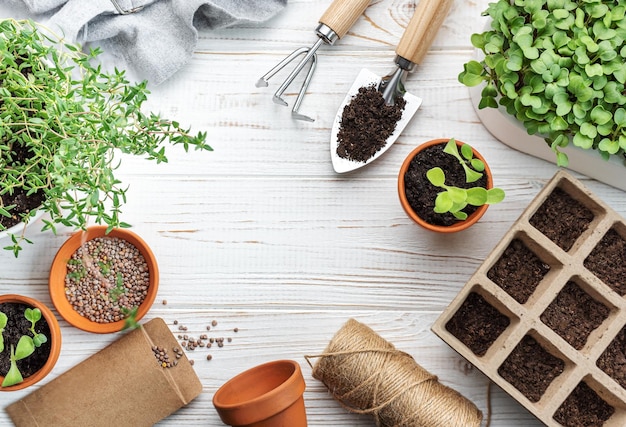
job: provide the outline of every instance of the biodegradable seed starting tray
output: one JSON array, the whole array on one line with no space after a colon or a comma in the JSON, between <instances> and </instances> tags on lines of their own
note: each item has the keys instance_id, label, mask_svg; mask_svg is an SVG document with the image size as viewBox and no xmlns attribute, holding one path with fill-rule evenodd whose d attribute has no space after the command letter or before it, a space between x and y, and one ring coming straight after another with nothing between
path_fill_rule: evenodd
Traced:
<instances>
[{"instance_id":1,"label":"biodegradable seed starting tray","mask_svg":"<svg viewBox=\"0 0 626 427\"><path fill-rule=\"evenodd\" d=\"M564 171L559 171L534 199L451 303L432 326L432 331L548 426L600 426L613 427L626 425L626 221L596 197L577 180Z\"/></svg>"}]
</instances>

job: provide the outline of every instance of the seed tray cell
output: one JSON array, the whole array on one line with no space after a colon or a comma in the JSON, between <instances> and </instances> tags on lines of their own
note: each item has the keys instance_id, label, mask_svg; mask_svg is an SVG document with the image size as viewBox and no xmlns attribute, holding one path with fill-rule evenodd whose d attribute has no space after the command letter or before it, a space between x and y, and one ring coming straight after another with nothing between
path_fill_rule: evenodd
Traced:
<instances>
[{"instance_id":1,"label":"seed tray cell","mask_svg":"<svg viewBox=\"0 0 626 427\"><path fill-rule=\"evenodd\" d=\"M567 172L560 169L536 196L432 326L432 331L549 427L567 427L581 425L598 425L613 427L626 426L626 325L626 221ZM496 337L485 351L475 352L454 325L472 325L468 332ZM509 321L506 326L472 314L476 295ZM531 271L516 277L515 259L530 254L532 259L520 267L533 266ZM515 371L525 370L538 372L546 378L545 383ZM566 225L578 220L576 227L564 226L557 212L565 212ZM591 402L598 411L582 406L580 402ZM592 424L576 424L581 421L578 411L589 418L582 421ZM533 352L544 363L533 363ZM523 277L530 278L529 273L535 281L527 280L525 290ZM515 286L521 286L517 293Z\"/></svg>"}]
</instances>

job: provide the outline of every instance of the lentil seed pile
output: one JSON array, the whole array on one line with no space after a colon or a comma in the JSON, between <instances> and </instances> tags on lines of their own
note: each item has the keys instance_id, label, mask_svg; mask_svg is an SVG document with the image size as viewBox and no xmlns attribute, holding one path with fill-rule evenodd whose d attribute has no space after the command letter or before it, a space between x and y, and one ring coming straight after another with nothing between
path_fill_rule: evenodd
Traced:
<instances>
[{"instance_id":1,"label":"lentil seed pile","mask_svg":"<svg viewBox=\"0 0 626 427\"><path fill-rule=\"evenodd\" d=\"M82 316L94 322L101 323L108 323L122 320L126 317L125 313L140 305L146 297L149 285L149 273L146 261L137 248L125 240L114 237L99 237L84 243L72 256L67 264L67 274L65 280L65 294L73 309Z\"/></svg>"}]
</instances>

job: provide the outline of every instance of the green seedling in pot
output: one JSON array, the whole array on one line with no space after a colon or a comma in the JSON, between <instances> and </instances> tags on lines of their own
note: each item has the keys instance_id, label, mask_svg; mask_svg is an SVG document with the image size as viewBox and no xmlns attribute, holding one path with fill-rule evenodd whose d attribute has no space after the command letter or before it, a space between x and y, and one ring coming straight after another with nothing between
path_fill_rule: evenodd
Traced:
<instances>
[{"instance_id":1,"label":"green seedling in pot","mask_svg":"<svg viewBox=\"0 0 626 427\"><path fill-rule=\"evenodd\" d=\"M33 334L32 340L35 347L39 347L43 344L47 342L47 337L43 334L35 332L35 327L36 323L40 320L42 315L40 310L37 308L32 309L27 307L24 314L25 318L31 322L30 332Z\"/></svg>"},{"instance_id":2,"label":"green seedling in pot","mask_svg":"<svg viewBox=\"0 0 626 427\"><path fill-rule=\"evenodd\" d=\"M5 313L1 312L0 313L0 353L4 351L4 340L3 333L5 329L8 319Z\"/></svg>"},{"instance_id":3,"label":"green seedling in pot","mask_svg":"<svg viewBox=\"0 0 626 427\"><path fill-rule=\"evenodd\" d=\"M24 359L33 354L38 347L47 342L47 337L43 334L36 332L35 328L36 324L42 317L41 311L37 308L26 308L24 312L24 317L31 322L31 326L28 331L34 336L23 335L19 340L16 346L10 344L10 367L0 387L7 387L23 382L23 377L17 365L17 361ZM8 319L5 313L0 312L0 337L6 326ZM4 351L4 337L0 342L0 352Z\"/></svg>"},{"instance_id":4,"label":"green seedling in pot","mask_svg":"<svg viewBox=\"0 0 626 427\"><path fill-rule=\"evenodd\" d=\"M11 343L10 367L1 385L2 387L6 387L20 383L23 381L23 377L17 366L17 361L28 357L35 352L35 345L32 338L25 335L20 338L16 348Z\"/></svg>"},{"instance_id":5,"label":"green seedling in pot","mask_svg":"<svg viewBox=\"0 0 626 427\"><path fill-rule=\"evenodd\" d=\"M467 189L454 186L445 185L445 173L440 167L436 167L429 170L426 175L431 184L445 190L437 194L434 210L437 213L444 213L449 212L455 216L458 220L466 220L468 215L463 210L467 205L480 206L487 204L495 204L500 202L504 199L505 195L504 191L499 188L486 189L479 186ZM450 139L443 151L457 158L464 169L467 183L475 182L483 176L483 172L485 168L484 164L480 159L474 158L472 147L467 144L462 144L460 154L454 139Z\"/></svg>"}]
</instances>

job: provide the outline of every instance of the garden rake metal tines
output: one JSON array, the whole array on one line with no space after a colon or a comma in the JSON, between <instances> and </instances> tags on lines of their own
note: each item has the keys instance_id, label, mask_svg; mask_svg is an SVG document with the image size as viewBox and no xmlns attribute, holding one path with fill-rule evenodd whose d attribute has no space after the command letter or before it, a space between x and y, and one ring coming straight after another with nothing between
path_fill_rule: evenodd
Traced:
<instances>
[{"instance_id":1,"label":"garden rake metal tines","mask_svg":"<svg viewBox=\"0 0 626 427\"><path fill-rule=\"evenodd\" d=\"M281 105L288 106L287 102L281 96L304 68L309 64L309 68L303 82L292 109L292 115L295 119L313 122L312 118L298 112L303 99L314 73L317 61L317 51L323 43L333 45L338 39L342 38L362 14L369 4L371 0L334 0L322 16L315 31L319 39L312 47L304 47L297 49L280 62L257 81L256 87L267 87L269 79L298 57L304 55L300 61L277 90L272 98L274 102Z\"/></svg>"}]
</instances>

